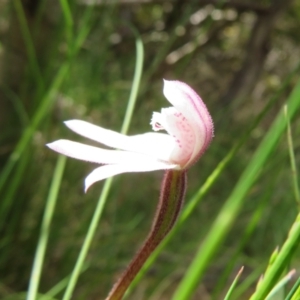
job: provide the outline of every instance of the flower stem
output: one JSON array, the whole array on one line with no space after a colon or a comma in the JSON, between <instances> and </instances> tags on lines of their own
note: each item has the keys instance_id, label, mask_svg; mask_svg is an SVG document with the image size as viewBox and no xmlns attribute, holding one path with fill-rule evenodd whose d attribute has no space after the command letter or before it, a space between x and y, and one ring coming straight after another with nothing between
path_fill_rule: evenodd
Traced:
<instances>
[{"instance_id":1,"label":"flower stem","mask_svg":"<svg viewBox=\"0 0 300 300\"><path fill-rule=\"evenodd\" d=\"M169 170L166 171L162 182L160 199L157 208L152 228L148 237L139 251L119 280L114 286L106 299L107 300L121 300L127 289L145 262L150 255L172 228L176 221L183 203L185 194L187 178L186 171Z\"/></svg>"}]
</instances>

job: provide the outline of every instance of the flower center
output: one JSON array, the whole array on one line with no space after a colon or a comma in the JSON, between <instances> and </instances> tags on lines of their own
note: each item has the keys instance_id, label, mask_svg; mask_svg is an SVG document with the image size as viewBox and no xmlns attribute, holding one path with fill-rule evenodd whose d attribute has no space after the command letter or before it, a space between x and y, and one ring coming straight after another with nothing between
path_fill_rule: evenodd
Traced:
<instances>
[{"instance_id":1,"label":"flower center","mask_svg":"<svg viewBox=\"0 0 300 300\"><path fill-rule=\"evenodd\" d=\"M165 130L173 137L176 143L172 153L170 153L170 162L174 163L179 164L181 168L184 168L186 164L190 159L194 149L196 140L194 131L192 127L189 123L184 115L176 110L173 106L169 108L165 108L161 110L161 113L154 112L151 122L152 127L154 131Z\"/></svg>"}]
</instances>

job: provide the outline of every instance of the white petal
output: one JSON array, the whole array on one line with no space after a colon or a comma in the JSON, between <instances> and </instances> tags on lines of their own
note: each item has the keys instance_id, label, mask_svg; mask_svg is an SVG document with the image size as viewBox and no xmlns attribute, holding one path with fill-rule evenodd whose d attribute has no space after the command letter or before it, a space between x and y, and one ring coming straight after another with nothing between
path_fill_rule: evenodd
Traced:
<instances>
[{"instance_id":1,"label":"white petal","mask_svg":"<svg viewBox=\"0 0 300 300\"><path fill-rule=\"evenodd\" d=\"M125 150L129 150L122 147L126 144L127 140L127 136L114 131L103 128L81 120L70 120L64 122L68 128L80 135L98 142L106 145L113 148L117 148Z\"/></svg>"},{"instance_id":2,"label":"white petal","mask_svg":"<svg viewBox=\"0 0 300 300\"><path fill-rule=\"evenodd\" d=\"M85 137L106 145L110 147L145 154L159 159L168 161L170 157L172 151L175 145L173 138L166 134L160 133L153 133L151 132L143 134L132 136L127 136L114 131L105 129L87 122L79 120L72 120L64 122L68 127L75 132Z\"/></svg>"},{"instance_id":3,"label":"white petal","mask_svg":"<svg viewBox=\"0 0 300 300\"><path fill-rule=\"evenodd\" d=\"M173 150L176 145L174 139L169 134L159 133L151 132L147 133L128 137L128 142L126 150L129 150L151 156L160 160L169 161Z\"/></svg>"},{"instance_id":4,"label":"white petal","mask_svg":"<svg viewBox=\"0 0 300 300\"><path fill-rule=\"evenodd\" d=\"M59 140L54 142L46 145L51 149L64 155L74 158L82 160L102 164L110 164L123 163L140 164L145 161L149 160L149 157L143 154L117 150L111 150L103 149L79 143L67 140Z\"/></svg>"},{"instance_id":5,"label":"white petal","mask_svg":"<svg viewBox=\"0 0 300 300\"><path fill-rule=\"evenodd\" d=\"M179 167L177 165L151 160L153 161L147 161L142 163L133 165L129 164L119 164L107 165L97 168L86 177L85 182L85 191L94 183L101 180L123 173L136 172L145 172L158 170L171 169L175 169Z\"/></svg>"}]
</instances>

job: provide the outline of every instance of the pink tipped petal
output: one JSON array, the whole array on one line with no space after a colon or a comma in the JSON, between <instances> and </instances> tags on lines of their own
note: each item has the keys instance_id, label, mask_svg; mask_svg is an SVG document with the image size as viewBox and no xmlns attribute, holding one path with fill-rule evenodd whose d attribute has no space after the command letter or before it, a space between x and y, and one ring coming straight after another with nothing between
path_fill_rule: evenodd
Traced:
<instances>
[{"instance_id":1,"label":"pink tipped petal","mask_svg":"<svg viewBox=\"0 0 300 300\"><path fill-rule=\"evenodd\" d=\"M85 137L93 140L103 144L110 147L125 150L139 153L151 156L163 160L169 160L174 144L173 138L166 134L149 132L149 133L142 134L133 136L128 136L118 133L114 131L105 129L87 122L78 120L71 120L65 122L66 126L75 132Z\"/></svg>"},{"instance_id":2,"label":"pink tipped petal","mask_svg":"<svg viewBox=\"0 0 300 300\"><path fill-rule=\"evenodd\" d=\"M153 161L148 161L140 162L140 164L119 164L107 165L97 168L88 175L85 180L85 192L93 184L98 181L123 173L134 172L144 172L160 170L172 169L176 169L177 165L157 161L151 160Z\"/></svg>"},{"instance_id":3,"label":"pink tipped petal","mask_svg":"<svg viewBox=\"0 0 300 300\"><path fill-rule=\"evenodd\" d=\"M179 112L185 117L193 130L195 136L195 140L193 152L186 166L190 165L202 155L208 146L213 136L213 124L212 119L204 103L197 93L190 87L186 84L182 82L178 81L170 81L164 80L164 87L163 91L166 98L176 109Z\"/></svg>"},{"instance_id":4,"label":"pink tipped petal","mask_svg":"<svg viewBox=\"0 0 300 300\"><path fill-rule=\"evenodd\" d=\"M64 155L81 160L92 162L100 164L110 164L125 163L140 164L149 159L149 157L145 155L137 153L130 152L117 150L108 150L95 147L71 141L67 140L59 140L52 143L46 145L53 150Z\"/></svg>"}]
</instances>

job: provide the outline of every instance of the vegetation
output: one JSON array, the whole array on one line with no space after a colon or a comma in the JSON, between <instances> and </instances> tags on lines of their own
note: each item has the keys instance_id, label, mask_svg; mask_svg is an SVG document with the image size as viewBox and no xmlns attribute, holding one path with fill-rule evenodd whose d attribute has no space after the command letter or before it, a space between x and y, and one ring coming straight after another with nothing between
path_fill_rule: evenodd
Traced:
<instances>
[{"instance_id":1,"label":"vegetation","mask_svg":"<svg viewBox=\"0 0 300 300\"><path fill-rule=\"evenodd\" d=\"M151 131L150 122L152 112L169 106L162 94L162 79L176 79L186 82L200 94L214 119L215 136L209 149L189 172L186 200L177 224L154 252L129 289L127 299L137 300L182 299L274 299L291 300L300 299L298 274L291 271L299 267L300 215L299 176L300 90L299 1L279 0L246 1L184 0L86 0L70 1L0 0L0 298L5 300L30 299L104 299L147 236L155 213L163 172L124 174L106 182L96 183L85 195L83 185L84 177L96 166L60 156L46 148L45 144L61 138L79 141L84 140L65 128L63 120L80 119L114 130L135 134Z\"/></svg>"}]
</instances>

